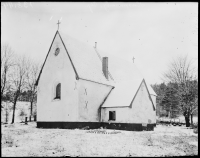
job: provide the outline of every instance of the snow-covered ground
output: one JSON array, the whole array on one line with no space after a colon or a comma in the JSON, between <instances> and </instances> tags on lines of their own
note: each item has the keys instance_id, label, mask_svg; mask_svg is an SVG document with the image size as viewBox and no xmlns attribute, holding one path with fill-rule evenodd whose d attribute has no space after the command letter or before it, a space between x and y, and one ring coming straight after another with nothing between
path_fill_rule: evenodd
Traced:
<instances>
[{"instance_id":1,"label":"snow-covered ground","mask_svg":"<svg viewBox=\"0 0 200 158\"><path fill-rule=\"evenodd\" d=\"M2 129L2 156L170 156L193 155L198 155L198 134L193 133L193 129L191 129L184 127L170 126L166 126L158 125L154 131L139 131L141 132L134 131L106 130L102 129L96 130L81 130L77 129L73 130L63 129L38 129L35 122L31 122L26 125L18 123L5 125L1 125Z\"/></svg>"}]
</instances>

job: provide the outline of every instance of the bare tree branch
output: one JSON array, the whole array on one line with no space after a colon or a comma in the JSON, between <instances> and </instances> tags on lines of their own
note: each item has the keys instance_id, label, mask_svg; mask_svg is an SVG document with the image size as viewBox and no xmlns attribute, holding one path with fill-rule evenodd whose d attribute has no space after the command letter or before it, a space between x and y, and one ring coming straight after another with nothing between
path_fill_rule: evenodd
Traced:
<instances>
[{"instance_id":1,"label":"bare tree branch","mask_svg":"<svg viewBox=\"0 0 200 158\"><path fill-rule=\"evenodd\" d=\"M179 101L179 105L178 109L182 112L183 112L185 116L189 114L189 115L193 115L193 114L198 108L198 104L196 100L198 100L198 88L197 90L198 81L196 76L197 72L195 68L193 66L192 60L189 60L187 55L185 56L180 56L175 60L174 60L170 63L168 71L163 75L165 79L165 81L169 83L169 82L176 83L178 86L178 88L174 88L175 91L177 91L176 95Z\"/></svg>"},{"instance_id":2,"label":"bare tree branch","mask_svg":"<svg viewBox=\"0 0 200 158\"><path fill-rule=\"evenodd\" d=\"M11 88L13 96L12 98L13 108L13 112L12 123L14 123L15 112L16 104L17 101L20 95L26 88L27 83L26 78L27 69L29 61L27 58L28 57L23 56L19 56L15 58L15 65L12 72L11 79L12 79L11 82Z\"/></svg>"},{"instance_id":3,"label":"bare tree branch","mask_svg":"<svg viewBox=\"0 0 200 158\"><path fill-rule=\"evenodd\" d=\"M9 84L10 80L9 82L9 77L12 67L13 65L14 67L13 58L14 53L9 44L6 43L1 45L1 108L2 106L2 99L3 99L5 94L9 89L10 85Z\"/></svg>"}]
</instances>

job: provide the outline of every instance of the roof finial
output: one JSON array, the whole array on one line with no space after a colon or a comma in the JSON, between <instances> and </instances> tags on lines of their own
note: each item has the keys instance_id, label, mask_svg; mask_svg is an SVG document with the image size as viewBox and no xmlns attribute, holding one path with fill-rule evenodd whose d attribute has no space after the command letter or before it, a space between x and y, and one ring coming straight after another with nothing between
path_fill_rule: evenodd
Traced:
<instances>
[{"instance_id":1,"label":"roof finial","mask_svg":"<svg viewBox=\"0 0 200 158\"><path fill-rule=\"evenodd\" d=\"M59 23L60 25L59 19L57 25L58 23L58 31L59 29Z\"/></svg>"},{"instance_id":2,"label":"roof finial","mask_svg":"<svg viewBox=\"0 0 200 158\"><path fill-rule=\"evenodd\" d=\"M95 42L95 47L97 50L97 42Z\"/></svg>"},{"instance_id":3,"label":"roof finial","mask_svg":"<svg viewBox=\"0 0 200 158\"><path fill-rule=\"evenodd\" d=\"M134 64L134 60L135 58L133 57L132 59Z\"/></svg>"}]
</instances>

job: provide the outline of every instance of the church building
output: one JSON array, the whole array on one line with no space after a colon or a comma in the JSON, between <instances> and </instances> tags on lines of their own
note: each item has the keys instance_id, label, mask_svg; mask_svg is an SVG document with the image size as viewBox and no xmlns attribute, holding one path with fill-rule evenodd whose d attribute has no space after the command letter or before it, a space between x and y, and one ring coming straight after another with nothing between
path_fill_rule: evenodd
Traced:
<instances>
[{"instance_id":1,"label":"church building","mask_svg":"<svg viewBox=\"0 0 200 158\"><path fill-rule=\"evenodd\" d=\"M60 128L71 129L80 128L94 129L101 128L127 130L136 130L141 131L145 125L148 130L153 130L156 124L156 94L140 73L137 68L134 62L129 62L115 56L99 50L96 42L94 47L87 46L88 45L58 31L56 32L40 72L36 83L37 87L37 128Z\"/></svg>"}]
</instances>

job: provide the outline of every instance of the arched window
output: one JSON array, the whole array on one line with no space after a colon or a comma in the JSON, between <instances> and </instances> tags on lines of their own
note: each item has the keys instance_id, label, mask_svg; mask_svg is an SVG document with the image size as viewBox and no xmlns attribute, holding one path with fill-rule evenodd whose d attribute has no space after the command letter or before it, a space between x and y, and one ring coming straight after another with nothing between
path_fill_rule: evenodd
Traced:
<instances>
[{"instance_id":1,"label":"arched window","mask_svg":"<svg viewBox=\"0 0 200 158\"><path fill-rule=\"evenodd\" d=\"M59 83L58 85L57 83L56 90L55 88L56 92L55 99L61 99L61 83Z\"/></svg>"}]
</instances>

